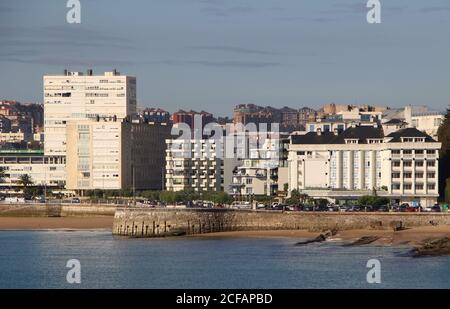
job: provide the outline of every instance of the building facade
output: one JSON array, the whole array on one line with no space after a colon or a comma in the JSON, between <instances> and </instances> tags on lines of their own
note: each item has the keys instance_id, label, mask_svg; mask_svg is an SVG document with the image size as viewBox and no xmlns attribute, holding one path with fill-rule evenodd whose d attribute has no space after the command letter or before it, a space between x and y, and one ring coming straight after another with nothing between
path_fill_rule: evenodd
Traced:
<instances>
[{"instance_id":1,"label":"building facade","mask_svg":"<svg viewBox=\"0 0 450 309\"><path fill-rule=\"evenodd\" d=\"M163 176L165 145L165 139L170 135L170 127L166 124L145 123L138 121L100 120L79 120L67 122L67 140L70 141L67 146L67 188L76 191L99 189L107 190L134 189L140 190L147 189L161 190L163 186Z\"/></svg>"},{"instance_id":2,"label":"building facade","mask_svg":"<svg viewBox=\"0 0 450 309\"><path fill-rule=\"evenodd\" d=\"M289 151L289 191L296 189L313 197L327 198L334 201L354 200L361 196L375 193L381 196L385 196L398 203L418 201L422 206L432 205L436 202L438 195L438 156L441 145L426 134L414 128L404 128L385 136L382 128L376 124L372 126L353 126L341 133L337 131L331 132L310 132L304 135L292 136Z\"/></svg>"},{"instance_id":3,"label":"building facade","mask_svg":"<svg viewBox=\"0 0 450 309\"><path fill-rule=\"evenodd\" d=\"M224 162L221 155L222 143L220 140L208 139L203 139L199 140L195 139L190 140L176 139L169 139L165 141L167 145L166 154L166 189L169 191L175 191L192 190L197 192L216 191L223 191L223 184Z\"/></svg>"},{"instance_id":4,"label":"building facade","mask_svg":"<svg viewBox=\"0 0 450 309\"><path fill-rule=\"evenodd\" d=\"M130 115L136 115L136 78L131 76L124 76L115 70L111 72L106 72L102 75L93 75L90 69L85 75L81 72L69 72L66 70L63 75L47 75L43 77L44 109L45 155L56 155L65 156L67 143L66 138L66 122L73 120L83 120L89 118L110 118L123 119Z\"/></svg>"},{"instance_id":5,"label":"building facade","mask_svg":"<svg viewBox=\"0 0 450 309\"><path fill-rule=\"evenodd\" d=\"M249 151L249 156L240 160L240 164L235 169L233 176L233 181L230 186L231 188L230 193L235 196L256 195L264 195L271 196L276 195L279 190L283 190L284 184L288 184L288 169L287 152L289 141L287 138L276 138L265 140L262 145L258 145Z\"/></svg>"},{"instance_id":6,"label":"building facade","mask_svg":"<svg viewBox=\"0 0 450 309\"><path fill-rule=\"evenodd\" d=\"M19 181L21 176L26 175L30 176L34 186L46 186L50 188L63 188L65 184L65 158L57 157L44 156L43 151L39 150L0 150L0 168L4 170L5 176L2 182L0 182L0 187L2 191L6 191L9 189L15 189L21 186Z\"/></svg>"}]
</instances>

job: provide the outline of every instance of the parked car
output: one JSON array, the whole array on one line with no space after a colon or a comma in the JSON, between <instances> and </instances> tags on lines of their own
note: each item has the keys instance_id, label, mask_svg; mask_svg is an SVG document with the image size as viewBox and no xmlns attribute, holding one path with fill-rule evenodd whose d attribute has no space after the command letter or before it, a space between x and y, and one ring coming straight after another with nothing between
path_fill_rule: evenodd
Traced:
<instances>
[{"instance_id":1,"label":"parked car","mask_svg":"<svg viewBox=\"0 0 450 309\"><path fill-rule=\"evenodd\" d=\"M387 205L382 205L374 207L374 209L373 210L377 212L389 212L390 210L389 206Z\"/></svg>"},{"instance_id":2,"label":"parked car","mask_svg":"<svg viewBox=\"0 0 450 309\"><path fill-rule=\"evenodd\" d=\"M438 204L436 204L431 207L431 212L440 212L442 211L440 205Z\"/></svg>"},{"instance_id":3,"label":"parked car","mask_svg":"<svg viewBox=\"0 0 450 309\"><path fill-rule=\"evenodd\" d=\"M328 211L331 212L339 212L340 210L339 206L335 205L329 205L328 207Z\"/></svg>"},{"instance_id":4,"label":"parked car","mask_svg":"<svg viewBox=\"0 0 450 309\"><path fill-rule=\"evenodd\" d=\"M435 204L435 205L427 207L424 207L422 210L422 211L427 212L441 212L441 206L440 208L439 204Z\"/></svg>"},{"instance_id":5,"label":"parked car","mask_svg":"<svg viewBox=\"0 0 450 309\"><path fill-rule=\"evenodd\" d=\"M267 205L266 205L263 203L259 203L256 205L256 209L260 210L263 209L267 209Z\"/></svg>"},{"instance_id":6,"label":"parked car","mask_svg":"<svg viewBox=\"0 0 450 309\"><path fill-rule=\"evenodd\" d=\"M303 211L314 211L314 206L312 205L303 205L302 210Z\"/></svg>"},{"instance_id":7,"label":"parked car","mask_svg":"<svg viewBox=\"0 0 450 309\"><path fill-rule=\"evenodd\" d=\"M345 212L352 206L348 205L340 205L339 207L339 211L341 212Z\"/></svg>"},{"instance_id":8,"label":"parked car","mask_svg":"<svg viewBox=\"0 0 450 309\"><path fill-rule=\"evenodd\" d=\"M318 205L320 206L315 206L314 209L315 211L324 212L328 212L329 210L328 206L326 205Z\"/></svg>"},{"instance_id":9,"label":"parked car","mask_svg":"<svg viewBox=\"0 0 450 309\"><path fill-rule=\"evenodd\" d=\"M346 211L349 212L357 212L361 211L361 206L357 205L353 205L349 207L349 209L348 207Z\"/></svg>"},{"instance_id":10,"label":"parked car","mask_svg":"<svg viewBox=\"0 0 450 309\"><path fill-rule=\"evenodd\" d=\"M282 204L279 204L271 208L274 210L279 210L288 211L289 209L290 208L286 205Z\"/></svg>"}]
</instances>

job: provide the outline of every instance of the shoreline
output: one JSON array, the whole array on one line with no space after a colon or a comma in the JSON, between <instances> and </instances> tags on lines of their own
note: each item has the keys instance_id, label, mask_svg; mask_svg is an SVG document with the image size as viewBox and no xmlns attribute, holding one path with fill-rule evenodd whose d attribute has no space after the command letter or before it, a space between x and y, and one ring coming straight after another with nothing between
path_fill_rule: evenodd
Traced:
<instances>
[{"instance_id":1,"label":"shoreline","mask_svg":"<svg viewBox=\"0 0 450 309\"><path fill-rule=\"evenodd\" d=\"M0 231L28 230L33 231L74 231L81 230L112 231L114 216L99 216L95 217L89 216L87 217L0 217ZM342 230L338 231L336 235L329 237L326 241L341 241L345 242L354 241L362 237L369 236L377 236L380 238L372 243L374 245L404 245L413 246L418 245L429 239L434 239L446 237L450 237L450 225L443 225L431 226L432 225L409 228L395 232L391 229L364 229ZM185 238L274 238L287 238L310 239L317 237L321 232L313 232L305 230L262 230L258 231L233 231L209 233L183 236Z\"/></svg>"},{"instance_id":2,"label":"shoreline","mask_svg":"<svg viewBox=\"0 0 450 309\"><path fill-rule=\"evenodd\" d=\"M387 246L392 245L403 245L414 246L422 244L426 240L446 237L450 237L450 225L441 225L439 226L426 226L409 228L401 231L369 229L359 229L338 231L336 235L329 237L326 241L338 242L336 241L348 242L355 241L366 236L377 236L380 238L372 243L372 245L383 245ZM311 239L317 237L320 233L316 232L312 232L305 230L269 230L265 231L242 231L224 232L195 235L191 235L186 237L201 238L288 238Z\"/></svg>"},{"instance_id":3,"label":"shoreline","mask_svg":"<svg viewBox=\"0 0 450 309\"><path fill-rule=\"evenodd\" d=\"M0 217L0 230L59 230L63 231L84 230L106 230L111 231L113 223L114 217L101 216L103 217Z\"/></svg>"}]
</instances>

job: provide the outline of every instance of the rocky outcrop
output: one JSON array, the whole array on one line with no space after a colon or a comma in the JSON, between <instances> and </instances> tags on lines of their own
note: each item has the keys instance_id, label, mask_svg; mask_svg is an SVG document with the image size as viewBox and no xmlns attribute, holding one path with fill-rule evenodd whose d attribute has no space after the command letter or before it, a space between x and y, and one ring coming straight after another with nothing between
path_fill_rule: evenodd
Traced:
<instances>
[{"instance_id":1,"label":"rocky outcrop","mask_svg":"<svg viewBox=\"0 0 450 309\"><path fill-rule=\"evenodd\" d=\"M343 245L346 246L358 246L370 244L376 241L381 238L378 236L364 236L359 239L351 243Z\"/></svg>"},{"instance_id":2,"label":"rocky outcrop","mask_svg":"<svg viewBox=\"0 0 450 309\"><path fill-rule=\"evenodd\" d=\"M300 245L304 245L312 243L321 242L325 241L328 238L337 234L338 230L336 229L333 229L325 231L315 238L300 242L296 243L295 245L299 246Z\"/></svg>"}]
</instances>

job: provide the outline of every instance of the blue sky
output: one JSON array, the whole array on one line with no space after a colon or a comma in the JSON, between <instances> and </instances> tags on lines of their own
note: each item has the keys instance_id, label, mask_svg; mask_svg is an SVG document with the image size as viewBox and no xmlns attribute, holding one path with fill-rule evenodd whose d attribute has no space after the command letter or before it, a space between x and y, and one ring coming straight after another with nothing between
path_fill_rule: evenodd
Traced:
<instances>
[{"instance_id":1,"label":"blue sky","mask_svg":"<svg viewBox=\"0 0 450 309\"><path fill-rule=\"evenodd\" d=\"M138 103L142 106L157 106L172 111L179 109L203 109L218 115L230 115L235 104L252 103L263 105L300 107L304 106L317 107L329 102L372 104L395 106L427 104L436 109L443 109L450 104L450 3L446 0L382 0L382 24L371 25L366 22L366 0L121 0L82 0L81 25L66 24L66 0L1 0L0 8L0 98L15 99L25 102L42 101L42 75L60 73L65 69L84 71L91 67L96 73L115 68L124 73L136 76L138 83Z\"/></svg>"}]
</instances>

